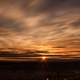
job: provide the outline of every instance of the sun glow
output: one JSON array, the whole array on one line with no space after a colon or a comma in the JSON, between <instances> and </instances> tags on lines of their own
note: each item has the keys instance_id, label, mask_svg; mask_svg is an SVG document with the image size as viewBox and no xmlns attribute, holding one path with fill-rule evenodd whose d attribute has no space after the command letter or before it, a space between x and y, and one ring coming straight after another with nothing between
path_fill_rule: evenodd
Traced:
<instances>
[{"instance_id":1,"label":"sun glow","mask_svg":"<svg viewBox=\"0 0 80 80\"><path fill-rule=\"evenodd\" d=\"M46 61L47 57L45 56L43 56L42 59L44 61Z\"/></svg>"},{"instance_id":2,"label":"sun glow","mask_svg":"<svg viewBox=\"0 0 80 80\"><path fill-rule=\"evenodd\" d=\"M40 45L35 47L37 48L35 49L40 50L51 51L52 49L53 48L49 45Z\"/></svg>"}]
</instances>

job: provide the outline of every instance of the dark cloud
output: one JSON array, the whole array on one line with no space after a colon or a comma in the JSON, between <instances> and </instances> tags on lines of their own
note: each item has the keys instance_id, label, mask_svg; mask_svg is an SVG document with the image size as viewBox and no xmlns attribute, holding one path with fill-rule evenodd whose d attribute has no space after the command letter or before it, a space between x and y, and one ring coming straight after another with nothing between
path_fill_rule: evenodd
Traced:
<instances>
[{"instance_id":1,"label":"dark cloud","mask_svg":"<svg viewBox=\"0 0 80 80\"><path fill-rule=\"evenodd\" d=\"M72 28L77 29L79 29L80 27L80 19L78 20L77 20L71 23L72 27Z\"/></svg>"},{"instance_id":2,"label":"dark cloud","mask_svg":"<svg viewBox=\"0 0 80 80\"><path fill-rule=\"evenodd\" d=\"M62 11L66 9L67 11L67 9L71 9L80 8L80 0L40 0L42 1L38 0L34 5L31 5L33 6L29 8L36 14L37 13L52 13L53 12L54 13L58 11ZM24 6L24 8L25 8L25 7ZM25 11L26 11L26 10L25 9Z\"/></svg>"},{"instance_id":3,"label":"dark cloud","mask_svg":"<svg viewBox=\"0 0 80 80\"><path fill-rule=\"evenodd\" d=\"M8 29L15 32L19 32L23 31L23 27L20 26L23 25L19 22L15 21L15 20L2 17L0 17L0 28L7 29Z\"/></svg>"}]
</instances>

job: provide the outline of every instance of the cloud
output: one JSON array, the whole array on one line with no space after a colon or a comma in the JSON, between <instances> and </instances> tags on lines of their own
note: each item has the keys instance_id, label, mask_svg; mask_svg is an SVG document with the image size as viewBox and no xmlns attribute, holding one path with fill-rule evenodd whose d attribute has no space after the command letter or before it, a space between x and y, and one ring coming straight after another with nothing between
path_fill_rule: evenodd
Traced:
<instances>
[{"instance_id":1,"label":"cloud","mask_svg":"<svg viewBox=\"0 0 80 80\"><path fill-rule=\"evenodd\" d=\"M2 0L4 1L0 1L0 9L0 47L5 47L6 44L6 48L9 47L24 48L36 49L41 48L38 46L43 46L47 48L48 47L52 49L52 48L63 47L63 48L68 47L74 48L76 47L80 48L80 37L79 39L80 33L80 28L79 30L80 22L80 10L79 12L80 6L80 0L46 0L23 0L25 1L19 0Z\"/></svg>"},{"instance_id":2,"label":"cloud","mask_svg":"<svg viewBox=\"0 0 80 80\"><path fill-rule=\"evenodd\" d=\"M3 18L0 17L0 28L7 29L9 29L16 32L21 32L22 30L21 26L20 28L21 25L22 24L12 19L5 18L1 17Z\"/></svg>"},{"instance_id":3,"label":"cloud","mask_svg":"<svg viewBox=\"0 0 80 80\"><path fill-rule=\"evenodd\" d=\"M78 20L77 20L71 23L72 27L75 29L79 29L80 27L80 19Z\"/></svg>"}]
</instances>

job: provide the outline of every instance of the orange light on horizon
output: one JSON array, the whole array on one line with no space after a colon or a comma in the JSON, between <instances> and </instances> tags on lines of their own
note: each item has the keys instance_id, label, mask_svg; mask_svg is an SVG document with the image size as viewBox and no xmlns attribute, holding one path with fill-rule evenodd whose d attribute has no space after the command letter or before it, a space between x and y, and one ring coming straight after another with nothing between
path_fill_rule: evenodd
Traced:
<instances>
[{"instance_id":1,"label":"orange light on horizon","mask_svg":"<svg viewBox=\"0 0 80 80\"><path fill-rule=\"evenodd\" d=\"M47 59L46 55L45 57L44 55L42 58L43 61L46 61Z\"/></svg>"}]
</instances>

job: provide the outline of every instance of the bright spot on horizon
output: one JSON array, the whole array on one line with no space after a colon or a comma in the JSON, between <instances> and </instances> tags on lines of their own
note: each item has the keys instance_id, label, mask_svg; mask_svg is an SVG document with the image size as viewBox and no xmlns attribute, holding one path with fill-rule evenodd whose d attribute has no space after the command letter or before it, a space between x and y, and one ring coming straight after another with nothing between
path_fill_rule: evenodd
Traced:
<instances>
[{"instance_id":1,"label":"bright spot on horizon","mask_svg":"<svg viewBox=\"0 0 80 80\"><path fill-rule=\"evenodd\" d=\"M42 59L44 61L48 58L45 56L43 56Z\"/></svg>"}]
</instances>

